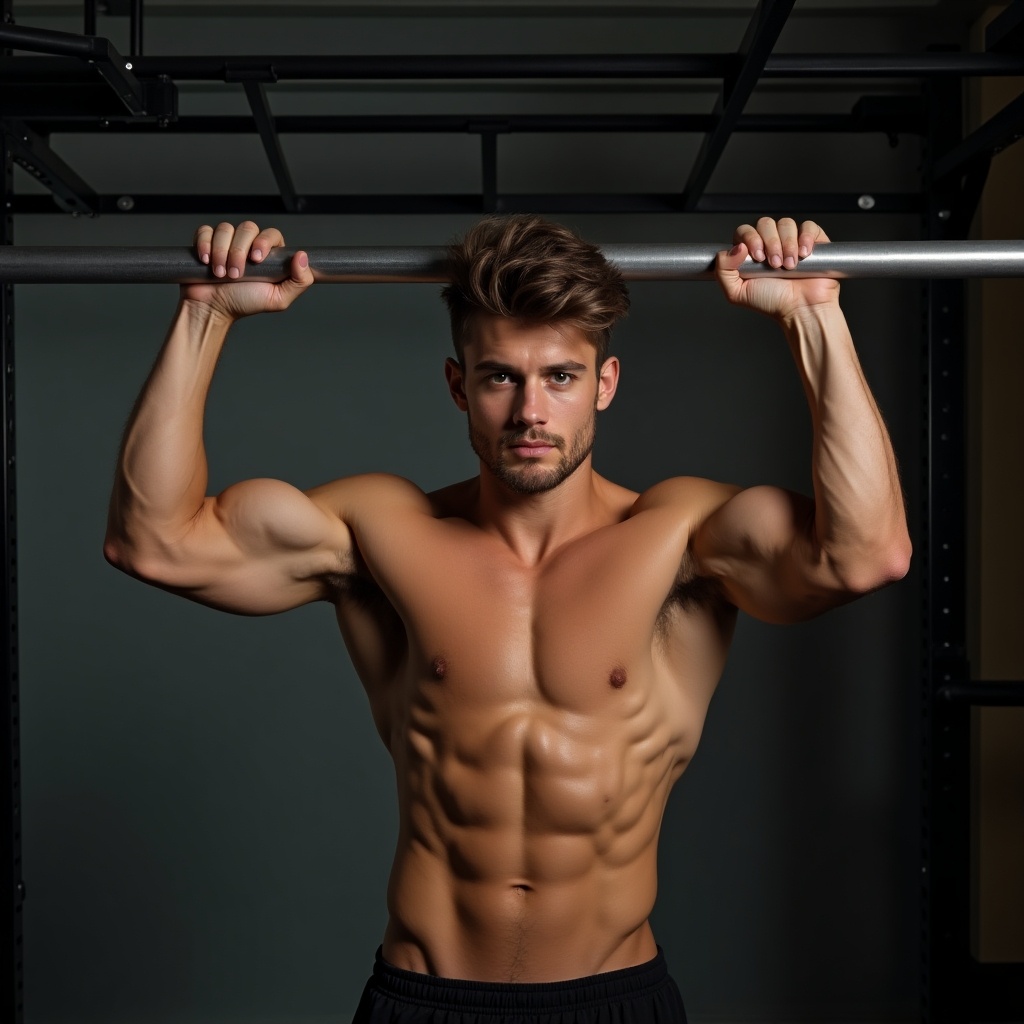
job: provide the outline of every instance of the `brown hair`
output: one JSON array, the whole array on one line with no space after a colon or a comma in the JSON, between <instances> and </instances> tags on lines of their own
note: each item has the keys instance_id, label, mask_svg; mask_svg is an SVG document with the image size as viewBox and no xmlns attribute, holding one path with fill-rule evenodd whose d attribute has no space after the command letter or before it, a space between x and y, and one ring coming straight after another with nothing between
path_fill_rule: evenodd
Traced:
<instances>
[{"instance_id":1,"label":"brown hair","mask_svg":"<svg viewBox=\"0 0 1024 1024\"><path fill-rule=\"evenodd\" d=\"M452 282L441 293L449 309L453 342L460 362L464 360L464 346L475 315L483 313L535 323L565 323L580 329L596 347L598 370L606 357L613 324L628 312L630 300L620 271L608 262L597 247L585 241L568 228L534 215L489 216L475 225L463 238L448 247L448 264Z\"/></svg>"}]
</instances>

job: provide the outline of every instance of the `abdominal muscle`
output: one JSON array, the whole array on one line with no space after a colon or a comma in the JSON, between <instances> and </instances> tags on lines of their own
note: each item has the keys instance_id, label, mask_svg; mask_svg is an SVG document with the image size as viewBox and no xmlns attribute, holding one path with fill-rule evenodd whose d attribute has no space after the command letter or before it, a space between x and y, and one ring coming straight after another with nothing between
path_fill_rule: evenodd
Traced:
<instances>
[{"instance_id":1,"label":"abdominal muscle","mask_svg":"<svg viewBox=\"0 0 1024 1024\"><path fill-rule=\"evenodd\" d=\"M637 965L656 956L655 940L647 921L655 900L657 839L669 789L682 770L684 738L670 693L660 700L653 678L642 680L634 673L628 693L606 684L587 712L572 710L539 696L495 704L460 700L458 679L418 683L390 743L399 781L400 835L388 893L390 920L383 946L384 958L399 968L446 977L488 981L537 982L564 980Z\"/></svg>"}]
</instances>

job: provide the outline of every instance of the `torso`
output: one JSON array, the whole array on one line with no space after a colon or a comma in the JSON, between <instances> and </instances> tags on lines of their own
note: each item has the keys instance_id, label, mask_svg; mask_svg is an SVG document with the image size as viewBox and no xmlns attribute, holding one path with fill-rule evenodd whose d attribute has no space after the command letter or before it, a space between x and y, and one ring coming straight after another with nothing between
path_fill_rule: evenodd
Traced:
<instances>
[{"instance_id":1,"label":"torso","mask_svg":"<svg viewBox=\"0 0 1024 1024\"><path fill-rule=\"evenodd\" d=\"M339 624L368 694L376 726L395 763L401 826L388 895L390 920L384 941L384 959L404 969L464 979L529 982L561 980L630 966L650 960L657 952L648 920L655 899L657 838L668 794L695 751L735 624L735 610L685 571L691 521L672 510L615 487L604 524L555 550L535 565L523 565L499 538L460 516L457 487L401 517L354 528L357 559L336 590Z\"/></svg>"}]
</instances>

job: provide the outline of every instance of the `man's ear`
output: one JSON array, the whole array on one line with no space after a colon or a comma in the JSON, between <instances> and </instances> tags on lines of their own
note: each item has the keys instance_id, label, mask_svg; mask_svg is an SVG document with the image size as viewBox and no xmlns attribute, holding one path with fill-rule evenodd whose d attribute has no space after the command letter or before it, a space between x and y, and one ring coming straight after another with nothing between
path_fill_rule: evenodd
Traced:
<instances>
[{"instance_id":1,"label":"man's ear","mask_svg":"<svg viewBox=\"0 0 1024 1024\"><path fill-rule=\"evenodd\" d=\"M467 411L468 405L464 387L464 372L462 366L455 359L448 357L445 363L445 374L450 394L457 407L462 411Z\"/></svg>"},{"instance_id":2,"label":"man's ear","mask_svg":"<svg viewBox=\"0 0 1024 1024\"><path fill-rule=\"evenodd\" d=\"M609 406L616 392L619 378L620 365L617 357L611 356L603 362L598 378L598 389L596 405L596 410L601 411Z\"/></svg>"}]
</instances>

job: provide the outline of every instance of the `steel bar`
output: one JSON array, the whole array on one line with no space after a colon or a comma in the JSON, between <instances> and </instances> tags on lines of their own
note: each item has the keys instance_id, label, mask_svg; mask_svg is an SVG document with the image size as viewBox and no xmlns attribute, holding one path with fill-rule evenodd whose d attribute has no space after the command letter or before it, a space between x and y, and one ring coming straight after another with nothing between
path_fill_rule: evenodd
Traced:
<instances>
[{"instance_id":1,"label":"steel bar","mask_svg":"<svg viewBox=\"0 0 1024 1024\"><path fill-rule=\"evenodd\" d=\"M290 213L301 212L301 200L296 191L279 138L274 118L271 111L264 84L257 81L247 80L242 84L253 115L253 121L260 135L264 150L280 192L285 209Z\"/></svg>"},{"instance_id":2,"label":"steel bar","mask_svg":"<svg viewBox=\"0 0 1024 1024\"><path fill-rule=\"evenodd\" d=\"M143 0L131 0L130 19L130 53L137 57L143 55L143 34L144 30L143 15Z\"/></svg>"},{"instance_id":3,"label":"steel bar","mask_svg":"<svg viewBox=\"0 0 1024 1024\"><path fill-rule=\"evenodd\" d=\"M15 343L15 288L0 282L0 401L3 407L0 417L0 461L4 481L0 493L0 545L5 569L0 573L0 621L0 702L4 706L0 714L0 919L0 1019L11 1024L24 1024L24 953L23 930L25 890L22 875L22 815L20 724L17 510L16 476ZM13 192L13 163L8 134L0 131L0 251L13 243L14 221L8 201ZM0 25L13 21L12 0L0 0Z\"/></svg>"},{"instance_id":4,"label":"steel bar","mask_svg":"<svg viewBox=\"0 0 1024 1024\"><path fill-rule=\"evenodd\" d=\"M482 116L460 115L276 115L273 123L278 134L384 134L587 133L675 133L708 132L716 122L712 114L576 115L490 115ZM117 120L96 116L93 120L73 119L66 113L52 119L41 112L30 115L22 114L12 107L11 114L31 118L36 129L54 134L71 133L96 134L250 134L258 130L253 118L240 115L185 115L163 125L126 118ZM910 113L878 113L865 114L762 114L742 115L733 127L734 132L767 133L850 133L921 134L920 118ZM0 115L5 115L10 102L6 95L0 98Z\"/></svg>"},{"instance_id":5,"label":"steel bar","mask_svg":"<svg viewBox=\"0 0 1024 1024\"><path fill-rule=\"evenodd\" d=\"M224 80L225 74L272 68L277 80L321 78L328 79L473 79L542 78L546 79L625 78L711 79L728 77L738 67L735 53L697 54L512 55L344 56L289 55L218 58L183 56L140 58L135 71L144 76L166 74L177 80ZM834 77L846 78L1017 75L1024 73L1024 54L897 54L780 54L767 58L762 77Z\"/></svg>"},{"instance_id":6,"label":"steel bar","mask_svg":"<svg viewBox=\"0 0 1024 1024\"><path fill-rule=\"evenodd\" d=\"M737 52L738 65L734 73L724 79L713 109L715 126L704 138L683 189L683 207L686 212L692 212L705 191L740 117L764 70L766 62L791 12L795 0L759 0Z\"/></svg>"},{"instance_id":7,"label":"steel bar","mask_svg":"<svg viewBox=\"0 0 1024 1024\"><path fill-rule=\"evenodd\" d=\"M1020 52L1024 47L1024 2L1018 0L1012 3L988 24L985 30L985 50L991 52Z\"/></svg>"},{"instance_id":8,"label":"steel bar","mask_svg":"<svg viewBox=\"0 0 1024 1024\"><path fill-rule=\"evenodd\" d=\"M179 55L142 56L133 60L134 73L143 78L169 77L177 81L236 81L241 76L262 75L266 81L313 80L518 79L662 79L681 80L726 78L737 70L736 53L667 53L663 54L441 55L242 55L227 57ZM1024 75L1024 55L1012 53L938 53L882 54L803 53L771 55L765 63L762 79L795 78L950 78ZM0 32L0 40L18 48L88 57L99 39L8 27ZM52 58L19 56L0 60L0 81L82 77L78 63Z\"/></svg>"},{"instance_id":9,"label":"steel bar","mask_svg":"<svg viewBox=\"0 0 1024 1024\"><path fill-rule=\"evenodd\" d=\"M953 149L934 161L931 171L931 181L935 182L958 171L962 174L967 166L978 159L988 159L1024 137L1024 93L1011 101Z\"/></svg>"},{"instance_id":10,"label":"steel bar","mask_svg":"<svg viewBox=\"0 0 1024 1024\"><path fill-rule=\"evenodd\" d=\"M866 215L919 213L923 202L919 193L767 193L715 193L702 196L694 213L818 217L835 213ZM206 217L240 217L278 216L285 212L280 194L213 193L154 194L130 193L100 194L97 211L102 215L123 216L127 210L136 214L183 214ZM301 213L308 216L385 214L390 215L434 214L478 215L486 210L486 197L479 193L429 193L311 194L303 194ZM665 214L681 212L681 193L539 193L498 193L495 209L506 213L527 212L554 215L593 213ZM15 214L53 214L62 212L49 195L25 194L12 196L10 210Z\"/></svg>"},{"instance_id":11,"label":"steel bar","mask_svg":"<svg viewBox=\"0 0 1024 1024\"><path fill-rule=\"evenodd\" d=\"M1024 276L1024 241L905 241L901 242L843 242L822 244L794 270L775 269L749 260L740 270L743 277L766 276L800 278L827 277L836 279L1012 277ZM212 272L186 247L78 247L12 246L0 251L0 280L10 283L196 283L212 280ZM352 247L307 249L316 280L327 283L368 282L444 282L447 277L443 247L416 246L412 247ZM684 244L612 244L602 248L607 257L619 267L627 280L712 280L715 255L723 246L715 243ZM281 279L294 248L282 248L246 272L250 279Z\"/></svg>"}]
</instances>

